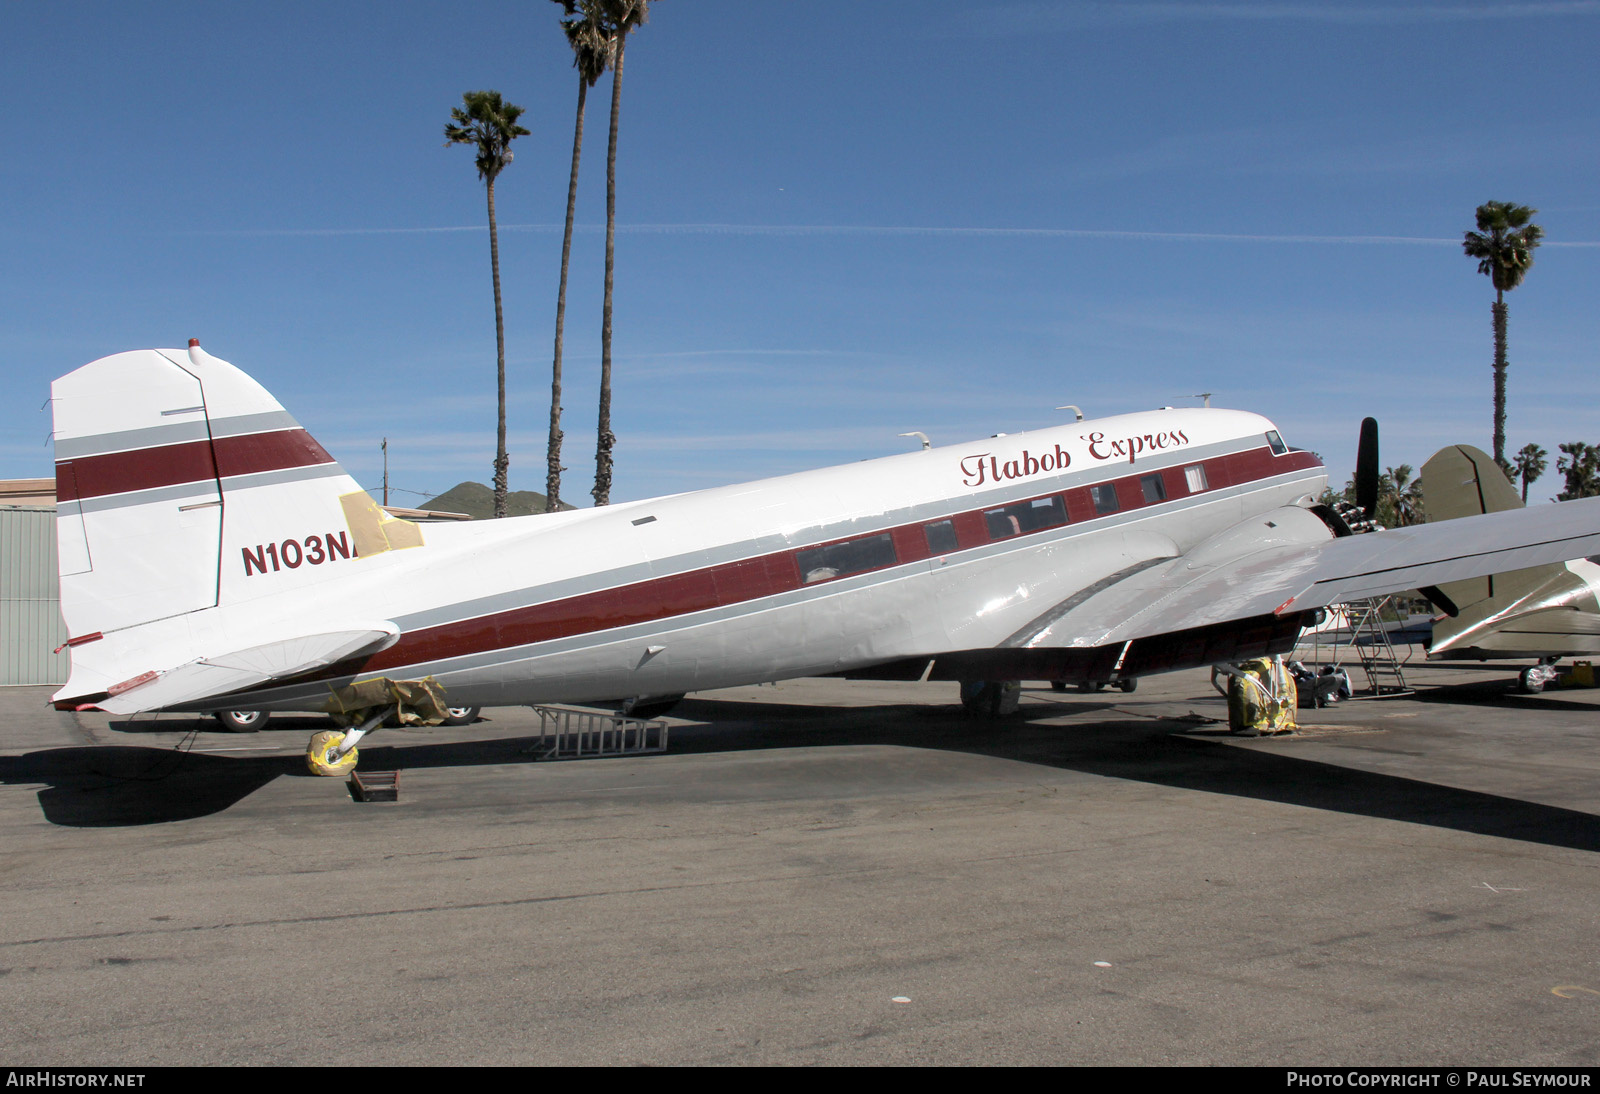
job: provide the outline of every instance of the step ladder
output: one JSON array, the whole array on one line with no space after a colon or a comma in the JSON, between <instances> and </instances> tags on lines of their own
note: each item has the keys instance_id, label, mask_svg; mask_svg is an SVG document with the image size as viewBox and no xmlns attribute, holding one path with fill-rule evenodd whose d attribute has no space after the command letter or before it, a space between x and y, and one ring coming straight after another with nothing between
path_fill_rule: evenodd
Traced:
<instances>
[{"instance_id":1,"label":"step ladder","mask_svg":"<svg viewBox=\"0 0 1600 1094\"><path fill-rule=\"evenodd\" d=\"M1352 618L1352 644L1367 677L1370 689L1370 697L1385 697L1412 693L1405 680L1401 662L1382 620L1382 609L1394 599L1390 595L1352 602L1346 606Z\"/></svg>"},{"instance_id":2,"label":"step ladder","mask_svg":"<svg viewBox=\"0 0 1600 1094\"><path fill-rule=\"evenodd\" d=\"M1353 698L1388 697L1412 693L1404 677L1403 662L1383 624L1382 611L1394 598L1386 596L1327 606L1329 614L1343 612L1350 625L1348 631L1337 632L1343 639L1323 633L1312 633L1307 644L1297 647L1295 657L1308 664L1317 665L1331 664L1338 667L1353 654L1366 676L1368 689Z\"/></svg>"},{"instance_id":3,"label":"step ladder","mask_svg":"<svg viewBox=\"0 0 1600 1094\"><path fill-rule=\"evenodd\" d=\"M638 755L665 752L668 745L668 725L662 719L644 720L619 714L561 707L533 706L540 721L539 738L524 752L539 759L558 760Z\"/></svg>"}]
</instances>

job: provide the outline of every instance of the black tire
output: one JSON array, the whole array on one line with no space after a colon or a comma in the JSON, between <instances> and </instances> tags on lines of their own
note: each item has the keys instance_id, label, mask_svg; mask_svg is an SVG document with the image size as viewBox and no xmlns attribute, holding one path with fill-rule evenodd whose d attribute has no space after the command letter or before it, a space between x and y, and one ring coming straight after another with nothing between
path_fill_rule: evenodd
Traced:
<instances>
[{"instance_id":1,"label":"black tire","mask_svg":"<svg viewBox=\"0 0 1600 1094\"><path fill-rule=\"evenodd\" d=\"M241 711L216 711L213 716L225 732L255 732L265 727L271 715L265 711L239 710Z\"/></svg>"},{"instance_id":2,"label":"black tire","mask_svg":"<svg viewBox=\"0 0 1600 1094\"><path fill-rule=\"evenodd\" d=\"M478 719L481 707L477 706L470 706L466 707L446 707L447 716L442 724L448 726L462 726L475 723Z\"/></svg>"},{"instance_id":3,"label":"black tire","mask_svg":"<svg viewBox=\"0 0 1600 1094\"><path fill-rule=\"evenodd\" d=\"M1065 681L1055 680L1050 682L1051 690L1055 692L1065 692L1067 688L1067 685Z\"/></svg>"},{"instance_id":4,"label":"black tire","mask_svg":"<svg viewBox=\"0 0 1600 1094\"><path fill-rule=\"evenodd\" d=\"M1125 678L1118 681L1118 687L1125 693L1131 693L1135 691L1138 683L1137 678Z\"/></svg>"},{"instance_id":5,"label":"black tire","mask_svg":"<svg viewBox=\"0 0 1600 1094\"><path fill-rule=\"evenodd\" d=\"M965 694L962 700L963 708L968 716L983 719L991 719L996 717L1000 701L1001 684L993 681L982 681L973 689L965 681L962 685Z\"/></svg>"}]
</instances>

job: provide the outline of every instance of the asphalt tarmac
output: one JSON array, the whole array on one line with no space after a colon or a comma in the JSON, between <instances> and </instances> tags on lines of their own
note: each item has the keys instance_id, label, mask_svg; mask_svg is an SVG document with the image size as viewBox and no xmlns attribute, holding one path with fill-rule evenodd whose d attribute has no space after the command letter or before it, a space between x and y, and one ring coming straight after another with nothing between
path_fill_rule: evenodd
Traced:
<instances>
[{"instance_id":1,"label":"asphalt tarmac","mask_svg":"<svg viewBox=\"0 0 1600 1094\"><path fill-rule=\"evenodd\" d=\"M953 686L807 680L693 696L675 711L667 754L565 762L533 759L534 713L505 707L460 730L381 730L362 750L361 769L401 771L398 803L356 803L344 781L308 775L301 754L319 720L279 717L258 734L226 734L191 716L128 719L48 711L45 688L0 688L0 1065L217 1064L1007 1064L1596 1065L1600 1059L1600 690L1514 695L1512 669L1411 667L1416 694L1301 712L1303 733L1248 742L1222 733L1223 705L1201 671L1146 679L1135 693L1063 694L1032 686L1017 717L986 723L961 716Z\"/></svg>"}]
</instances>

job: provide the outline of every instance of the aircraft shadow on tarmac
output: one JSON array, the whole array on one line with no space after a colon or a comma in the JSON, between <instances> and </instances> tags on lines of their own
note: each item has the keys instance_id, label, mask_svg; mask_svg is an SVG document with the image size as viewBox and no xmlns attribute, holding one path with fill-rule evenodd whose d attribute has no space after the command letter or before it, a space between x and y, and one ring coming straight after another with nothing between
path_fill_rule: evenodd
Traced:
<instances>
[{"instance_id":1,"label":"aircraft shadow on tarmac","mask_svg":"<svg viewBox=\"0 0 1600 1094\"><path fill-rule=\"evenodd\" d=\"M1519 689L1515 675L1502 679L1478 680L1419 689L1410 697L1413 701L1438 704L1469 704L1475 706L1492 706L1510 709L1527 710L1542 707L1570 709L1581 704L1593 710L1592 699L1595 689L1581 688L1565 689L1552 685L1540 693L1528 693Z\"/></svg>"},{"instance_id":2,"label":"aircraft shadow on tarmac","mask_svg":"<svg viewBox=\"0 0 1600 1094\"><path fill-rule=\"evenodd\" d=\"M224 811L280 775L291 773L289 757L258 757L235 759L152 747L88 746L42 750L15 757L0 757L0 781L9 784L45 783L36 796L47 820L57 825L78 827L142 825L191 819Z\"/></svg>"},{"instance_id":3,"label":"aircraft shadow on tarmac","mask_svg":"<svg viewBox=\"0 0 1600 1094\"><path fill-rule=\"evenodd\" d=\"M673 726L671 754L686 755L763 750L880 745L962 752L1183 789L1236 796L1588 851L1600 851L1600 817L1579 811L1342 766L1279 752L1226 747L1215 737L1182 734L1186 723L1162 718L1098 720L1093 715L1117 706L1115 701L1085 699L1069 704L1028 705L1016 717L990 722L968 719L955 706L903 705L824 707L702 699L687 700L673 713L696 724ZM311 778L300 755L233 757L139 746L56 748L0 759L0 783L45 783L37 798L48 821L70 827L133 826L186 820L222 812L280 776ZM528 752L536 737L362 748L364 770L410 770L539 762ZM1072 725L1044 724L1065 712L1075 715Z\"/></svg>"}]
</instances>

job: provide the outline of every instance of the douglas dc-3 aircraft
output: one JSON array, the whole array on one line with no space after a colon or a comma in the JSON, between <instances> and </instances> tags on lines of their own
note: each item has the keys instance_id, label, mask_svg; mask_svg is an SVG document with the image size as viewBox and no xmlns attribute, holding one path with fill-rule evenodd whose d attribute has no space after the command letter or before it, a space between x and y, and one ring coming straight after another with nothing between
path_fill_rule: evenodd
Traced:
<instances>
[{"instance_id":1,"label":"douglas dc-3 aircraft","mask_svg":"<svg viewBox=\"0 0 1600 1094\"><path fill-rule=\"evenodd\" d=\"M426 527L389 517L257 382L191 341L189 349L124 352L83 366L53 384L62 612L71 637L72 673L56 705L113 712L323 709L331 690L378 676L404 682L434 676L455 705L635 700L817 674L966 681L981 696L987 680L1099 681L1284 652L1324 604L1600 553L1600 499L1356 536L1316 500L1327 479L1316 455L1287 447L1268 419L1221 409L1165 409L1076 423L732 486L560 514ZM349 734L314 737L312 768L330 774L346 769L369 722Z\"/></svg>"}]
</instances>

